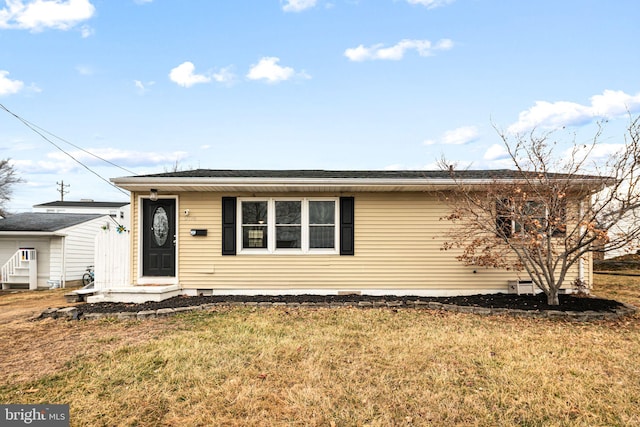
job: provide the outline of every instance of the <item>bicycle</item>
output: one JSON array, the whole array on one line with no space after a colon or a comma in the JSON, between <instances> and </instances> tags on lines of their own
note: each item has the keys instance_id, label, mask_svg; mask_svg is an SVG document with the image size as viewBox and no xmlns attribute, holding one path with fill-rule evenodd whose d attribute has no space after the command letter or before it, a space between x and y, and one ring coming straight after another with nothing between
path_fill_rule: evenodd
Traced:
<instances>
[{"instance_id":1,"label":"bicycle","mask_svg":"<svg viewBox=\"0 0 640 427\"><path fill-rule=\"evenodd\" d=\"M86 286L93 284L94 280L94 265L89 265L91 266L87 266L86 270L82 277L82 283L85 287Z\"/></svg>"}]
</instances>

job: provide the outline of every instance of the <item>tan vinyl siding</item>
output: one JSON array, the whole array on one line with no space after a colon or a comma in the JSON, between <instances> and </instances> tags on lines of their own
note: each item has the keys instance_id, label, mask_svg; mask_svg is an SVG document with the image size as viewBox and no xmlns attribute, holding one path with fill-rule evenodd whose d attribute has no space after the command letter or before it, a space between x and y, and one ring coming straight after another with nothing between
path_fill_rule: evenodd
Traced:
<instances>
[{"instance_id":1,"label":"tan vinyl siding","mask_svg":"<svg viewBox=\"0 0 640 427\"><path fill-rule=\"evenodd\" d=\"M139 248L139 238L141 231L139 227L140 202L138 197L135 193L131 193L131 218L130 241L130 276L131 283L135 284L138 276Z\"/></svg>"},{"instance_id":2,"label":"tan vinyl siding","mask_svg":"<svg viewBox=\"0 0 640 427\"><path fill-rule=\"evenodd\" d=\"M177 276L184 289L240 290L245 289L311 289L342 290L375 289L384 290L407 289L443 291L507 291L507 281L517 279L519 273L465 266L455 259L455 251L441 251L450 222L439 219L447 214L447 207L439 201L437 195L428 193L364 193L348 194L355 197L355 256L299 254L240 254L233 256L221 256L221 200L223 196L252 197L252 194L230 194L193 192L178 194L177 230L178 258ZM137 277L138 259L138 238L139 204L137 199L132 205L132 279ZM338 197L341 195L324 193L296 195L290 193L281 195L256 193L256 197ZM190 236L190 229L207 229L207 236ZM589 263L585 262L585 276L590 277ZM571 283L577 276L577 266L574 274L566 283ZM183 213L188 208L189 216Z\"/></svg>"}]
</instances>

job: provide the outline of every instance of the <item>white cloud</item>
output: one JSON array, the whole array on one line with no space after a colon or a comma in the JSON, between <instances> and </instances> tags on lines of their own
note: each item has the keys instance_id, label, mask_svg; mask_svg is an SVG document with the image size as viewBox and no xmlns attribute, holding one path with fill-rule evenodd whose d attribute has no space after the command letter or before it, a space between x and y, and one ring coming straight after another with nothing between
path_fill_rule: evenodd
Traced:
<instances>
[{"instance_id":1,"label":"white cloud","mask_svg":"<svg viewBox=\"0 0 640 427\"><path fill-rule=\"evenodd\" d=\"M640 92L635 95L636 96L627 94L622 91L604 90L602 95L594 95L591 99L591 105L594 116L603 117L613 117L623 115L628 112L636 112L640 110Z\"/></svg>"},{"instance_id":2,"label":"white cloud","mask_svg":"<svg viewBox=\"0 0 640 427\"><path fill-rule=\"evenodd\" d=\"M170 164L183 160L189 156L185 151L165 152L148 152L110 148L87 149L87 151L126 168L151 167ZM16 167L22 174L58 174L85 171L85 169L63 152L48 152L46 158L41 160L30 160L12 159ZM69 153L84 164L93 167L105 166L105 162L82 151L77 150Z\"/></svg>"},{"instance_id":3,"label":"white cloud","mask_svg":"<svg viewBox=\"0 0 640 427\"><path fill-rule=\"evenodd\" d=\"M87 38L91 36L95 33L95 30L89 26L88 25L85 25L81 26L80 30L82 38Z\"/></svg>"},{"instance_id":4,"label":"white cloud","mask_svg":"<svg viewBox=\"0 0 640 427\"><path fill-rule=\"evenodd\" d=\"M278 57L264 57L256 64L252 65L246 77L251 80L265 80L269 83L277 83L283 81L289 80L295 77L307 79L311 77L303 71L301 72L296 72L293 68L277 65L280 60Z\"/></svg>"},{"instance_id":5,"label":"white cloud","mask_svg":"<svg viewBox=\"0 0 640 427\"><path fill-rule=\"evenodd\" d=\"M94 74L94 70L91 66L87 65L78 65L75 67L77 72L81 75L85 76L89 76Z\"/></svg>"},{"instance_id":6,"label":"white cloud","mask_svg":"<svg viewBox=\"0 0 640 427\"><path fill-rule=\"evenodd\" d=\"M181 161L188 157L188 153L183 151L165 152L146 152L131 150L125 150L113 148L103 148L93 149L89 148L87 151L121 166L130 168L155 166L173 163L177 161ZM46 155L46 159L37 161L31 160L15 160L17 166L21 172L34 174L51 173L61 173L74 171L83 169L80 165L65 154L61 152L51 152ZM69 153L84 164L93 167L105 165L103 161L90 155L86 152L77 150Z\"/></svg>"},{"instance_id":7,"label":"white cloud","mask_svg":"<svg viewBox=\"0 0 640 427\"><path fill-rule=\"evenodd\" d=\"M452 145L463 145L474 141L478 139L479 133L477 127L473 126L465 126L453 130L447 131L443 134L442 141L443 144Z\"/></svg>"},{"instance_id":8,"label":"white cloud","mask_svg":"<svg viewBox=\"0 0 640 427\"><path fill-rule=\"evenodd\" d=\"M99 148L97 149L86 150L102 158L113 162L122 166L133 167L159 165L172 162L184 160L189 154L183 151L165 152L145 152L112 148ZM75 151L70 153L74 157L86 164L103 165L102 161L82 151ZM58 152L52 152L47 155L48 158L59 160L65 160L69 158L64 153Z\"/></svg>"},{"instance_id":9,"label":"white cloud","mask_svg":"<svg viewBox=\"0 0 640 427\"><path fill-rule=\"evenodd\" d=\"M456 0L408 0L406 1L410 4L417 5L415 4L421 5L427 7L427 9L432 9L440 7L445 6L454 2Z\"/></svg>"},{"instance_id":10,"label":"white cloud","mask_svg":"<svg viewBox=\"0 0 640 427\"><path fill-rule=\"evenodd\" d=\"M577 152L573 153L574 147L569 148L564 152L563 159L580 159L585 157L594 164L602 166L614 155L619 154L627 147L623 144L599 143L594 146L589 145L589 144L577 147Z\"/></svg>"},{"instance_id":11,"label":"white cloud","mask_svg":"<svg viewBox=\"0 0 640 427\"><path fill-rule=\"evenodd\" d=\"M555 129L565 126L577 126L587 124L599 119L606 119L618 117L628 112L633 113L640 111L640 93L633 95L626 94L622 91L604 90L602 94L591 96L590 105L586 105L565 101L550 102L544 101L536 101L533 107L520 113L517 122L509 126L508 131L512 133L520 133L529 131L537 127L548 129Z\"/></svg>"},{"instance_id":12,"label":"white cloud","mask_svg":"<svg viewBox=\"0 0 640 427\"><path fill-rule=\"evenodd\" d=\"M29 93L38 93L42 92L42 88L41 90L35 83L31 83L26 89Z\"/></svg>"},{"instance_id":13,"label":"white cloud","mask_svg":"<svg viewBox=\"0 0 640 427\"><path fill-rule=\"evenodd\" d=\"M17 80L12 80L8 78L9 72L5 70L0 70L0 96L10 95L18 92L23 89L24 85L23 81Z\"/></svg>"},{"instance_id":14,"label":"white cloud","mask_svg":"<svg viewBox=\"0 0 640 427\"><path fill-rule=\"evenodd\" d=\"M234 82L236 77L232 71L233 67L229 66L221 69L217 72L215 72L212 76L215 81L219 83L230 84Z\"/></svg>"},{"instance_id":15,"label":"white cloud","mask_svg":"<svg viewBox=\"0 0 640 427\"><path fill-rule=\"evenodd\" d=\"M146 83L139 80L134 80L134 84L139 94L142 95L149 91L149 87L155 84L155 82L153 81L146 82Z\"/></svg>"},{"instance_id":16,"label":"white cloud","mask_svg":"<svg viewBox=\"0 0 640 427\"><path fill-rule=\"evenodd\" d=\"M61 30L67 30L79 23L90 19L95 14L95 8L89 0L70 0L66 1L58 0L37 0L25 2L21 0L6 0L6 7L0 10L0 28L11 29L25 29L37 32L50 28ZM87 33L83 30L83 36Z\"/></svg>"},{"instance_id":17,"label":"white cloud","mask_svg":"<svg viewBox=\"0 0 640 427\"><path fill-rule=\"evenodd\" d=\"M434 145L438 143L446 145L463 145L477 140L480 135L477 126L465 126L444 132L439 141L431 139L423 141L423 145Z\"/></svg>"},{"instance_id":18,"label":"white cloud","mask_svg":"<svg viewBox=\"0 0 640 427\"><path fill-rule=\"evenodd\" d=\"M527 131L539 126L547 128L558 128L567 125L577 125L589 122L592 118L591 111L589 107L575 103L562 101L553 103L542 101L536 101L534 106L527 110L520 113L518 122L513 124L508 128L509 132L516 133Z\"/></svg>"},{"instance_id":19,"label":"white cloud","mask_svg":"<svg viewBox=\"0 0 640 427\"><path fill-rule=\"evenodd\" d=\"M504 145L498 144L493 144L488 148L483 157L484 160L493 161L504 160L510 158L509 154Z\"/></svg>"},{"instance_id":20,"label":"white cloud","mask_svg":"<svg viewBox=\"0 0 640 427\"><path fill-rule=\"evenodd\" d=\"M285 12L299 12L311 8L315 6L318 0L284 0L284 4L282 8Z\"/></svg>"},{"instance_id":21,"label":"white cloud","mask_svg":"<svg viewBox=\"0 0 640 427\"><path fill-rule=\"evenodd\" d=\"M442 39L434 44L428 40L403 39L395 45L390 47L386 47L382 44L378 44L368 47L361 45L355 48L349 48L345 50L344 55L352 61L360 62L367 60L401 60L407 51L414 50L422 57L431 56L437 51L450 50L454 44L452 40L448 39Z\"/></svg>"},{"instance_id":22,"label":"white cloud","mask_svg":"<svg viewBox=\"0 0 640 427\"><path fill-rule=\"evenodd\" d=\"M205 75L199 74L194 74L195 67L192 62L187 61L172 69L169 74L169 78L178 85L188 88L195 84L202 83L207 83L211 81L211 77Z\"/></svg>"}]
</instances>

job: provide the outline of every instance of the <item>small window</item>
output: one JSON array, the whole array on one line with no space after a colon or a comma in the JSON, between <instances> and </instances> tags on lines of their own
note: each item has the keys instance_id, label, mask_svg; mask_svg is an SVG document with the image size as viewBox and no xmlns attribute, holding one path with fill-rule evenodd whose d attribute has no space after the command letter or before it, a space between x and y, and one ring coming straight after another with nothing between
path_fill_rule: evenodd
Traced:
<instances>
[{"instance_id":1,"label":"small window","mask_svg":"<svg viewBox=\"0 0 640 427\"><path fill-rule=\"evenodd\" d=\"M554 237L565 235L566 223L566 208L564 202L559 208L557 213L552 216L544 203L539 201L527 201L520 205L516 205L511 199L503 199L496 202L496 235L501 238L510 237L517 233L530 232L550 233Z\"/></svg>"}]
</instances>

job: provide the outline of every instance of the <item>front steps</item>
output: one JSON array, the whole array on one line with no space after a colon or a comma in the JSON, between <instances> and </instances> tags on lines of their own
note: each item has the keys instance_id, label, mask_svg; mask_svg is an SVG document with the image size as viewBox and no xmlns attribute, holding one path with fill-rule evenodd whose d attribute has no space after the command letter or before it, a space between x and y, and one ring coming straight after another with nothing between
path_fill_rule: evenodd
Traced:
<instances>
[{"instance_id":1,"label":"front steps","mask_svg":"<svg viewBox=\"0 0 640 427\"><path fill-rule=\"evenodd\" d=\"M38 290L37 277L37 259L35 250L28 248L21 248L2 266L1 270L2 290L18 289Z\"/></svg>"}]
</instances>

